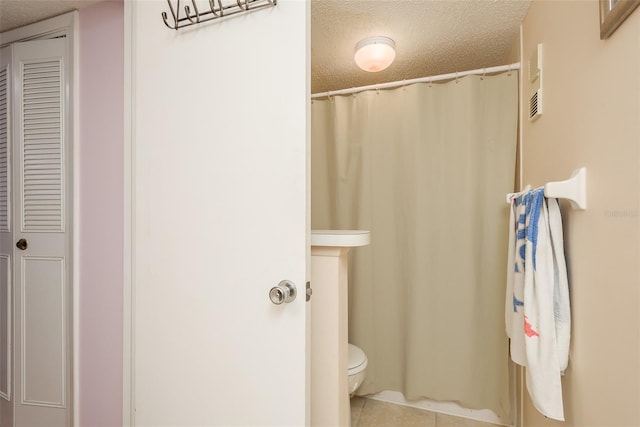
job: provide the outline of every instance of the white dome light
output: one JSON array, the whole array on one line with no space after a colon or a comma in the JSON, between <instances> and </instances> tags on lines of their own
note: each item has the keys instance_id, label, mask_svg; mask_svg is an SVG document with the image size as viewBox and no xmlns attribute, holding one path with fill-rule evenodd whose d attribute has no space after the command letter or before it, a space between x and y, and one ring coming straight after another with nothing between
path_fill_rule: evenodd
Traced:
<instances>
[{"instance_id":1,"label":"white dome light","mask_svg":"<svg viewBox=\"0 0 640 427\"><path fill-rule=\"evenodd\" d=\"M356 45L354 59L358 66L365 71L370 72L377 72L386 69L394 60L396 55L395 50L395 44L392 39L380 36L363 39Z\"/></svg>"}]
</instances>

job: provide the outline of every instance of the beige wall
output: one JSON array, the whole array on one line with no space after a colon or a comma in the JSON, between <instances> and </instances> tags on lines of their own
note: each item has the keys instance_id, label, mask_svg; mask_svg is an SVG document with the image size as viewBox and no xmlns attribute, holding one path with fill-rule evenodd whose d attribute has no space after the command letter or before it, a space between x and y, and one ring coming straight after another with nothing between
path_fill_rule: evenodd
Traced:
<instances>
[{"instance_id":1,"label":"beige wall","mask_svg":"<svg viewBox=\"0 0 640 427\"><path fill-rule=\"evenodd\" d=\"M531 89L527 77L528 59L536 44L543 43L543 116L533 124L523 117L523 181L534 186L567 178L575 167L586 166L588 171L588 210L580 212L563 206L567 258L570 272L573 328L569 370L563 379L566 424L545 420L525 397L524 426L640 426L640 318L640 226L640 8L606 41L599 40L598 2L592 1L534 1L523 24L523 85L525 107Z\"/></svg>"},{"instance_id":2,"label":"beige wall","mask_svg":"<svg viewBox=\"0 0 640 427\"><path fill-rule=\"evenodd\" d=\"M520 61L520 35L514 38L502 63L507 64L515 63Z\"/></svg>"}]
</instances>

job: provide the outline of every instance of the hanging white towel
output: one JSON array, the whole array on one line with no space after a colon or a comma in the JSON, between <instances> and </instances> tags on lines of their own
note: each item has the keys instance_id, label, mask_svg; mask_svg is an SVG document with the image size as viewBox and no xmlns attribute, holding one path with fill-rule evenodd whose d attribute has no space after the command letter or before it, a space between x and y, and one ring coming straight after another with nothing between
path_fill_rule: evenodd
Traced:
<instances>
[{"instance_id":1,"label":"hanging white towel","mask_svg":"<svg viewBox=\"0 0 640 427\"><path fill-rule=\"evenodd\" d=\"M564 245L561 214L557 199L549 198L547 200L550 230L553 250L554 268L554 316L555 320L558 358L561 372L564 373L568 365L569 355L571 322L569 289L567 272L564 251Z\"/></svg>"},{"instance_id":2,"label":"hanging white towel","mask_svg":"<svg viewBox=\"0 0 640 427\"><path fill-rule=\"evenodd\" d=\"M505 319L507 335L510 339L510 354L513 361L518 364L526 367L526 358L524 338L524 282L526 227L526 205L530 198L528 187L524 192L515 195L511 201L509 231L509 240L507 270L507 285L505 303Z\"/></svg>"},{"instance_id":3,"label":"hanging white towel","mask_svg":"<svg viewBox=\"0 0 640 427\"><path fill-rule=\"evenodd\" d=\"M527 388L535 407L546 417L564 421L561 381L561 371L567 368L570 333L570 314L568 285L563 247L562 227L559 207L556 199L545 199L544 192L541 188L533 191L526 191L516 197L512 203L512 220L510 235L515 234L509 243L510 252L506 308L507 331L511 339L511 356L516 363L527 367ZM518 299L521 285L523 290L522 299Z\"/></svg>"},{"instance_id":4,"label":"hanging white towel","mask_svg":"<svg viewBox=\"0 0 640 427\"><path fill-rule=\"evenodd\" d=\"M527 231L525 282L524 289L524 320L527 375L527 388L535 407L545 416L559 420L564 420L560 371L557 346L554 310L554 261L547 210L542 188L531 192L530 209Z\"/></svg>"}]
</instances>

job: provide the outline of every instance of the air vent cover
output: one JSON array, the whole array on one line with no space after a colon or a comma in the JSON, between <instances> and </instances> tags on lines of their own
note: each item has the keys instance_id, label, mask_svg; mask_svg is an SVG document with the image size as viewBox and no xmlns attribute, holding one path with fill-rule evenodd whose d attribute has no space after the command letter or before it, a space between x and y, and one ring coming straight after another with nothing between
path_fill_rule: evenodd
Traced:
<instances>
[{"instance_id":1,"label":"air vent cover","mask_svg":"<svg viewBox=\"0 0 640 427\"><path fill-rule=\"evenodd\" d=\"M541 100L542 91L543 90L539 89L534 92L529 101L529 117L530 121L536 120L542 113L542 98Z\"/></svg>"},{"instance_id":2,"label":"air vent cover","mask_svg":"<svg viewBox=\"0 0 640 427\"><path fill-rule=\"evenodd\" d=\"M531 84L531 95L529 101L529 121L536 121L542 113L542 81L543 77L542 66L542 44L538 44L530 57L529 66L529 81Z\"/></svg>"}]
</instances>

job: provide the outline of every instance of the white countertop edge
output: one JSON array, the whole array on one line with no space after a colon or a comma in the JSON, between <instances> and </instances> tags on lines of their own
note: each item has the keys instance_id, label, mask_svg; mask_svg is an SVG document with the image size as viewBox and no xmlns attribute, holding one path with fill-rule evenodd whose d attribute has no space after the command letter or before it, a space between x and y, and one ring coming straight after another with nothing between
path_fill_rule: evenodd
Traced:
<instances>
[{"instance_id":1,"label":"white countertop edge","mask_svg":"<svg viewBox=\"0 0 640 427\"><path fill-rule=\"evenodd\" d=\"M370 231L366 230L311 230L311 246L334 247L355 247L366 246L370 244Z\"/></svg>"}]
</instances>

